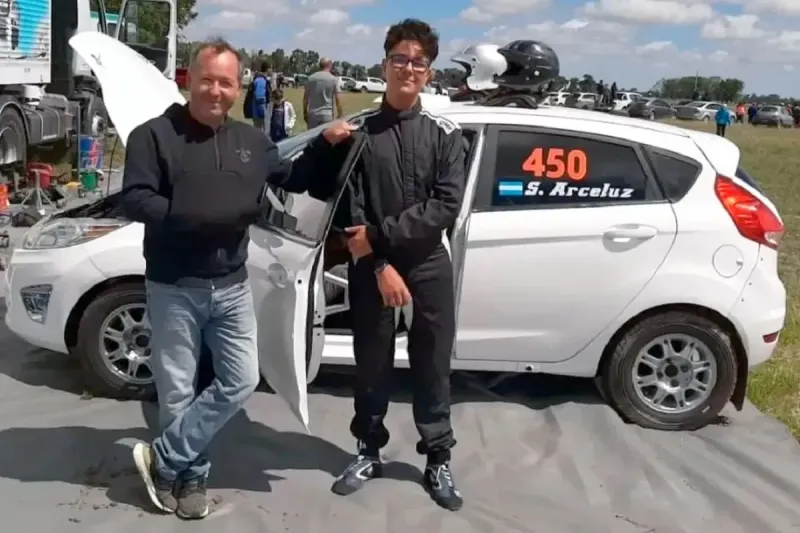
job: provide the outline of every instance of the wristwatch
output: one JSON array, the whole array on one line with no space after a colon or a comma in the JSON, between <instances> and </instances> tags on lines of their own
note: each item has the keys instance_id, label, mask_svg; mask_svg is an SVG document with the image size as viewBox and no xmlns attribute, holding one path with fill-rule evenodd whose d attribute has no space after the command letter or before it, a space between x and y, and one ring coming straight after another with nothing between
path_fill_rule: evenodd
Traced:
<instances>
[{"instance_id":1,"label":"wristwatch","mask_svg":"<svg viewBox=\"0 0 800 533\"><path fill-rule=\"evenodd\" d=\"M376 259L375 262L374 272L376 275L381 273L385 268L389 266L389 262L387 260L383 259Z\"/></svg>"}]
</instances>

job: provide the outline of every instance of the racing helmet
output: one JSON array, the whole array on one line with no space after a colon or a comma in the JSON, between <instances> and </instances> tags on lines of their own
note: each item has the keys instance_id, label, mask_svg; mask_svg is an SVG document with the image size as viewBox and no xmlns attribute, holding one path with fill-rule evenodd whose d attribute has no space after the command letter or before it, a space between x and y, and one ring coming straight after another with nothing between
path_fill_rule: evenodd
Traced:
<instances>
[{"instance_id":1,"label":"racing helmet","mask_svg":"<svg viewBox=\"0 0 800 533\"><path fill-rule=\"evenodd\" d=\"M499 46L490 44L479 44L469 46L459 53L452 56L450 60L466 68L466 77L462 80L470 90L477 91L495 89L499 86L493 80L507 70L507 64L505 58L498 52Z\"/></svg>"},{"instance_id":2,"label":"racing helmet","mask_svg":"<svg viewBox=\"0 0 800 533\"><path fill-rule=\"evenodd\" d=\"M530 40L517 40L499 48L498 53L505 57L508 67L504 73L496 78L496 83L502 87L518 90L534 90L559 75L559 59L551 47L541 42Z\"/></svg>"}]
</instances>

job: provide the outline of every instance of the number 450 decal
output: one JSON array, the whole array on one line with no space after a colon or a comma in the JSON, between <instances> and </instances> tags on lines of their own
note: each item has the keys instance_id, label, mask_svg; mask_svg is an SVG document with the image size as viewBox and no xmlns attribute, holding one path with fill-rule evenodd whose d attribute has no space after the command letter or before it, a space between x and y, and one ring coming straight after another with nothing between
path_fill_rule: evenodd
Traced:
<instances>
[{"instance_id":1,"label":"number 450 decal","mask_svg":"<svg viewBox=\"0 0 800 533\"><path fill-rule=\"evenodd\" d=\"M559 148L538 148L534 149L523 163L521 169L525 172L531 173L539 178L558 179L566 178L572 181L580 181L586 178L588 170L587 154L582 150L577 149L567 150Z\"/></svg>"}]
</instances>

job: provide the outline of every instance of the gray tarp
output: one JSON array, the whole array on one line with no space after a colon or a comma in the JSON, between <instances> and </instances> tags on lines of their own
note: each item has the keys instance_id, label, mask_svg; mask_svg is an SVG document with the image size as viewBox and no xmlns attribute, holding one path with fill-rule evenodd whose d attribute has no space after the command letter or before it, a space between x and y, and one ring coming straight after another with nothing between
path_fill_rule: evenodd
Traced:
<instances>
[{"instance_id":1,"label":"gray tarp","mask_svg":"<svg viewBox=\"0 0 800 533\"><path fill-rule=\"evenodd\" d=\"M156 416L152 405L83 397L78 365L65 357L33 348L12 336L2 324L0 338L0 532L68 533L219 532L377 533L541 532L546 533L800 533L800 445L783 427L748 405L743 413L729 413L730 422L693 433L658 433L623 424L613 411L598 401L588 382L526 376L518 378L494 393L455 375L453 421L459 443L454 454L454 475L468 502L462 512L450 513L436 508L419 485L421 458L414 453L416 435L402 372L398 372L398 393L386 422L394 436L386 450L388 479L372 481L364 491L343 499L328 491L334 477L348 463L353 445L347 429L352 408L345 377L323 375L309 397L313 435L306 435L276 396L259 391L214 444L210 494L214 499L214 513L203 522L182 523L176 518L153 514L129 454L134 442L149 437L148 423Z\"/></svg>"}]
</instances>

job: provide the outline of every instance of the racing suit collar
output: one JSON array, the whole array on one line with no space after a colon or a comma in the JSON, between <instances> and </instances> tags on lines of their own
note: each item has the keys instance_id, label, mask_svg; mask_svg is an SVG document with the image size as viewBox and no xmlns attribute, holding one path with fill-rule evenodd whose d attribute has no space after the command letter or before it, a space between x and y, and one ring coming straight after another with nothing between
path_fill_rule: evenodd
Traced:
<instances>
[{"instance_id":1,"label":"racing suit collar","mask_svg":"<svg viewBox=\"0 0 800 533\"><path fill-rule=\"evenodd\" d=\"M384 98L381 104L381 110L385 113L399 120L404 120L416 117L422 109L421 100L418 96L414 105L410 109L402 110L398 110L394 108L388 103L384 96Z\"/></svg>"}]
</instances>

